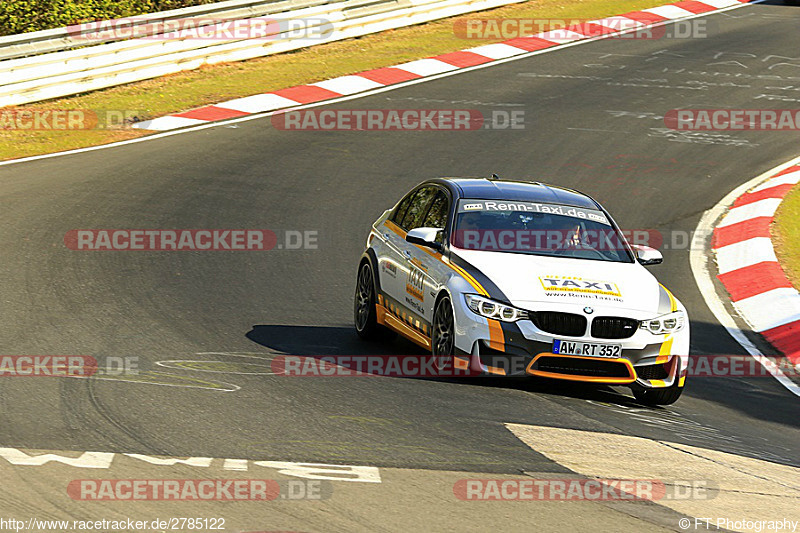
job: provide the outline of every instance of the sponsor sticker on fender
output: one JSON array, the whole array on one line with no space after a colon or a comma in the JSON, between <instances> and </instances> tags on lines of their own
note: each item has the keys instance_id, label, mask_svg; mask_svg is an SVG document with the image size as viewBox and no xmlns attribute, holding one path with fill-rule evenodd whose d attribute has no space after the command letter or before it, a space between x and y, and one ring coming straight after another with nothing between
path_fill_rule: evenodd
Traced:
<instances>
[{"instance_id":1,"label":"sponsor sticker on fender","mask_svg":"<svg viewBox=\"0 0 800 533\"><path fill-rule=\"evenodd\" d=\"M572 295L582 294L618 298L622 297L621 293L617 285L606 281L590 280L578 277L572 277L553 275L548 276L540 276L539 279L545 292L549 295L567 294Z\"/></svg>"}]
</instances>

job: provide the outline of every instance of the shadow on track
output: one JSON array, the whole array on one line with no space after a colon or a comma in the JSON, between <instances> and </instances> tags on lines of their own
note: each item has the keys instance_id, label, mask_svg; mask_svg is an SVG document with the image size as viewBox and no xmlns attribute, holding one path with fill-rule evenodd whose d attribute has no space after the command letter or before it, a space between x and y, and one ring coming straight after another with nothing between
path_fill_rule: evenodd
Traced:
<instances>
[{"instance_id":1,"label":"shadow on track","mask_svg":"<svg viewBox=\"0 0 800 533\"><path fill-rule=\"evenodd\" d=\"M319 326L255 325L246 335L251 341L283 354L319 358L325 356L426 356L428 352L399 336L393 341L369 342L359 339L351 326ZM799 405L795 398L772 377L766 375L754 377L740 376L689 377L685 395L738 411L753 418L785 424L790 419L793 427L800 427ZM394 379L411 379L481 387L524 391L530 393L610 403L626 406L647 408L656 411L664 408L647 406L638 403L627 388L588 384L534 377L520 377L506 378L486 376L466 377L425 377L403 376ZM691 350L693 361L712 354L746 356L741 347L732 340L720 324L692 321L692 341ZM713 339L727 339L722 345ZM764 350L769 350L769 345L763 345Z\"/></svg>"}]
</instances>

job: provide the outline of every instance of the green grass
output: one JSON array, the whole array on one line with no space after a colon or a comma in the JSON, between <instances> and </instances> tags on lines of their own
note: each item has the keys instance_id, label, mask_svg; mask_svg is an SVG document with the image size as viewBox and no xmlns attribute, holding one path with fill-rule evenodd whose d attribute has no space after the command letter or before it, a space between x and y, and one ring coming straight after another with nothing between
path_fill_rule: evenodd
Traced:
<instances>
[{"instance_id":1,"label":"green grass","mask_svg":"<svg viewBox=\"0 0 800 533\"><path fill-rule=\"evenodd\" d=\"M772 230L777 254L783 268L795 288L800 289L800 186L793 189L785 198L777 212Z\"/></svg>"},{"instance_id":2,"label":"green grass","mask_svg":"<svg viewBox=\"0 0 800 533\"><path fill-rule=\"evenodd\" d=\"M204 67L196 70L71 97L19 107L34 109L133 110L140 121L219 102L381 67L503 40L466 40L455 35L453 29L455 20L479 18L584 19L600 18L664 4L666 0L531 0L523 3L458 17L313 47L293 52L245 61ZM115 130L25 131L0 129L0 160L5 160L107 143L147 135L144 131L128 129Z\"/></svg>"}]
</instances>

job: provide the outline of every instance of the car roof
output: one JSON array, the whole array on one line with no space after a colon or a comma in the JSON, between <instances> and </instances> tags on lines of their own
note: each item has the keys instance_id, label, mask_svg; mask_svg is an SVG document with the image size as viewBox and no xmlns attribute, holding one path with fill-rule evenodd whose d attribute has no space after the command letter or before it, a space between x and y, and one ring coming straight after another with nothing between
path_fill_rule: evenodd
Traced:
<instances>
[{"instance_id":1,"label":"car roof","mask_svg":"<svg viewBox=\"0 0 800 533\"><path fill-rule=\"evenodd\" d=\"M602 210L601 206L592 198L580 192L566 188L537 182L480 178L441 178L431 181L436 182L440 181L449 186L461 198L489 200L524 201L530 202L551 203Z\"/></svg>"}]
</instances>

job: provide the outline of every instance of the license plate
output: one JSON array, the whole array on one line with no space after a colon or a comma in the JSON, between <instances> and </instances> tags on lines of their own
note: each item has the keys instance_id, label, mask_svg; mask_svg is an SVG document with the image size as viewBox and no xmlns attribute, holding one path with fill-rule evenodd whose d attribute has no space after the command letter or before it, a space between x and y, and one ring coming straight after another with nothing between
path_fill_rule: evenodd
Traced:
<instances>
[{"instance_id":1,"label":"license plate","mask_svg":"<svg viewBox=\"0 0 800 533\"><path fill-rule=\"evenodd\" d=\"M622 346L618 344L601 344L559 340L555 340L553 346L553 354L571 355L601 357L616 358L621 356Z\"/></svg>"}]
</instances>

